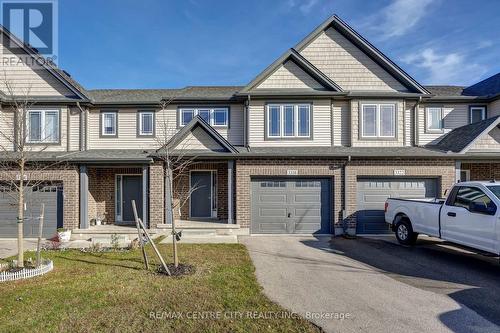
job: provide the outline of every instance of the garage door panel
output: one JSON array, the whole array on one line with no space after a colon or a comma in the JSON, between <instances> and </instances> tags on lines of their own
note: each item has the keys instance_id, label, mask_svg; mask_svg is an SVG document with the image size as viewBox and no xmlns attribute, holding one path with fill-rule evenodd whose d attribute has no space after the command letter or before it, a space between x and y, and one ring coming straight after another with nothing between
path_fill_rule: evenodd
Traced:
<instances>
[{"instance_id":1,"label":"garage door panel","mask_svg":"<svg viewBox=\"0 0 500 333\"><path fill-rule=\"evenodd\" d=\"M259 223L258 225L258 229L262 231L262 233L287 233L287 223Z\"/></svg>"},{"instance_id":2,"label":"garage door panel","mask_svg":"<svg viewBox=\"0 0 500 333\"><path fill-rule=\"evenodd\" d=\"M303 221L301 222L296 224L295 227L296 233L302 233L306 234L309 233L313 233L322 228L320 223L308 223Z\"/></svg>"},{"instance_id":3,"label":"garage door panel","mask_svg":"<svg viewBox=\"0 0 500 333\"><path fill-rule=\"evenodd\" d=\"M279 180L270 178L271 179L256 179L252 180L252 201L251 205L252 219L251 227L253 233L329 233L330 215L330 183L328 179L283 179ZM270 196L278 196L277 190L281 196L279 206L270 200L266 199Z\"/></svg>"},{"instance_id":4,"label":"garage door panel","mask_svg":"<svg viewBox=\"0 0 500 333\"><path fill-rule=\"evenodd\" d=\"M269 194L267 195L260 195L258 199L259 202L274 203L286 203L286 198L287 198L286 194Z\"/></svg>"},{"instance_id":5,"label":"garage door panel","mask_svg":"<svg viewBox=\"0 0 500 333\"><path fill-rule=\"evenodd\" d=\"M293 213L292 216L303 218L308 218L306 217L313 218L321 218L321 207L313 208L315 207L311 208L299 208L293 209Z\"/></svg>"},{"instance_id":6,"label":"garage door panel","mask_svg":"<svg viewBox=\"0 0 500 333\"><path fill-rule=\"evenodd\" d=\"M260 208L259 211L259 216L263 218L272 217L283 217L283 218L287 216L287 210L284 208Z\"/></svg>"},{"instance_id":7,"label":"garage door panel","mask_svg":"<svg viewBox=\"0 0 500 333\"><path fill-rule=\"evenodd\" d=\"M390 232L388 225L385 223L384 208L385 202L387 198L404 198L408 199L417 198L432 198L436 197L437 191L437 179L429 178L382 178L378 179L360 178L357 183L357 233L386 233Z\"/></svg>"},{"instance_id":8,"label":"garage door panel","mask_svg":"<svg viewBox=\"0 0 500 333\"><path fill-rule=\"evenodd\" d=\"M293 196L293 200L292 203L298 203L296 204L306 203L310 204L308 203L314 204L320 202L321 202L321 195L315 194L298 194Z\"/></svg>"}]
</instances>

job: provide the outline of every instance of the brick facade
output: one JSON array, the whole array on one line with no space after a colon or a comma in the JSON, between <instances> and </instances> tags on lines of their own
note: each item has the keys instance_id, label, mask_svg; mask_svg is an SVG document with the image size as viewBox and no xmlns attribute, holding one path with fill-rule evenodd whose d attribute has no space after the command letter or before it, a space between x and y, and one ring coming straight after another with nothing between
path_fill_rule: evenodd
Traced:
<instances>
[{"instance_id":1,"label":"brick facade","mask_svg":"<svg viewBox=\"0 0 500 333\"><path fill-rule=\"evenodd\" d=\"M463 163L460 169L466 170L470 170L470 180L500 180L500 163Z\"/></svg>"},{"instance_id":2,"label":"brick facade","mask_svg":"<svg viewBox=\"0 0 500 333\"><path fill-rule=\"evenodd\" d=\"M165 215L164 208L165 210L164 201L165 188L164 181L164 171L163 162L159 161L149 166L149 222L151 228L155 228L158 224L163 224Z\"/></svg>"},{"instance_id":3,"label":"brick facade","mask_svg":"<svg viewBox=\"0 0 500 333\"><path fill-rule=\"evenodd\" d=\"M174 218L184 220L189 220L189 185L190 171L195 170L213 170L217 171L217 220L227 220L227 201L228 197L227 186L227 161L222 161L220 162L195 162L182 172L182 175L174 174L174 205L176 205L176 209L174 211Z\"/></svg>"},{"instance_id":4,"label":"brick facade","mask_svg":"<svg viewBox=\"0 0 500 333\"><path fill-rule=\"evenodd\" d=\"M287 176L287 170L297 170L297 176L329 178L332 180L332 225L337 231L344 226L343 205L345 199L346 228L355 228L356 224L357 196L357 178L363 176L377 176L394 177L394 169L405 170L405 177L434 177L439 179L440 189L440 194L444 196L444 191L455 183L455 162L451 160L411 159L400 160L390 159L367 159L353 160L349 162L345 159L309 159L305 160L299 159L255 159L251 160L238 160L236 164L236 222L243 227L250 227L251 215L251 179L255 177L270 176ZM343 165L346 165L345 174L347 182L346 195L344 199L343 178Z\"/></svg>"},{"instance_id":5,"label":"brick facade","mask_svg":"<svg viewBox=\"0 0 500 333\"><path fill-rule=\"evenodd\" d=\"M64 228L73 229L79 227L79 175L77 166L65 165L57 165L46 169L38 168L40 170L33 170L27 169L26 173L28 180L37 181L46 181L62 183L64 196L63 197L63 224ZM7 180L15 179L15 175L19 173L15 171L2 170L0 173L0 180L9 181Z\"/></svg>"}]
</instances>

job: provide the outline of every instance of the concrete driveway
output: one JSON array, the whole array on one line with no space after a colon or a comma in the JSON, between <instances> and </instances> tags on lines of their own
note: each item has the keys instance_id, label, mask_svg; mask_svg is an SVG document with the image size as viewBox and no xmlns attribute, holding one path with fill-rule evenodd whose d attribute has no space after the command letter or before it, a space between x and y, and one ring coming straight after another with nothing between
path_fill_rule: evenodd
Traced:
<instances>
[{"instance_id":1,"label":"concrete driveway","mask_svg":"<svg viewBox=\"0 0 500 333\"><path fill-rule=\"evenodd\" d=\"M328 332L500 332L500 266L497 260L463 252L456 249L450 249L443 243L432 240L419 240L418 245L412 248L400 246L392 238L378 239L359 238L355 240L307 237L266 236L241 237L241 242L247 246L256 268L256 275L266 294L274 301L291 310L309 318Z\"/></svg>"},{"instance_id":2,"label":"concrete driveway","mask_svg":"<svg viewBox=\"0 0 500 333\"><path fill-rule=\"evenodd\" d=\"M17 248L17 240L15 239L0 239L0 259L4 259L8 257L16 255L18 253ZM33 239L26 239L28 240L24 240L24 247L25 251L28 251L36 249L37 244L37 240Z\"/></svg>"}]
</instances>

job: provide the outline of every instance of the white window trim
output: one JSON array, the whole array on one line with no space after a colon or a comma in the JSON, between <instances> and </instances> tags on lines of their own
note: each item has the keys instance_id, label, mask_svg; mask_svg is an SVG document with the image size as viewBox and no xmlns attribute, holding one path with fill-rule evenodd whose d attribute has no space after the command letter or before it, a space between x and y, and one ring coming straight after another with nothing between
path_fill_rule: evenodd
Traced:
<instances>
[{"instance_id":1,"label":"white window trim","mask_svg":"<svg viewBox=\"0 0 500 333\"><path fill-rule=\"evenodd\" d=\"M444 118L443 108L441 107L435 107L431 106L425 108L426 112L426 117L425 122L426 120L425 128L427 133L441 133L443 132L444 124L443 118ZM438 129L431 128L429 127L431 118L429 114L429 113L431 109L438 110L439 110L440 114L440 128Z\"/></svg>"},{"instance_id":2,"label":"white window trim","mask_svg":"<svg viewBox=\"0 0 500 333\"><path fill-rule=\"evenodd\" d=\"M27 133L26 142L28 143L32 143L36 144L41 143L51 143L51 144L60 142L60 133L61 133L60 129L61 123L60 114L60 110L56 109L31 109L27 111L27 116L25 120L26 122L26 129ZM45 114L48 112L55 112L57 115L57 140L49 140L46 131L44 124L45 124ZM31 113L40 113L40 140L31 140L30 137L31 123L30 125L31 117L30 117Z\"/></svg>"},{"instance_id":3,"label":"white window trim","mask_svg":"<svg viewBox=\"0 0 500 333\"><path fill-rule=\"evenodd\" d=\"M115 112L101 112L101 118L102 116L101 123L101 135L104 136L116 136L117 130L117 113ZM105 115L109 115L107 114L112 114L114 118L114 122L113 120L114 125L113 129L113 133L106 133L105 130Z\"/></svg>"},{"instance_id":4,"label":"white window trim","mask_svg":"<svg viewBox=\"0 0 500 333\"><path fill-rule=\"evenodd\" d=\"M361 109L360 116L361 138L375 139L379 138L384 139L395 139L397 134L397 105L394 103L382 103L378 104L374 103L361 103ZM392 108L394 124L393 129L393 135L388 136L386 135L381 135L381 121L380 112L381 106L391 106ZM376 110L375 123L375 129L376 135L366 135L364 132L364 106L375 106Z\"/></svg>"},{"instance_id":5,"label":"white window trim","mask_svg":"<svg viewBox=\"0 0 500 333\"><path fill-rule=\"evenodd\" d=\"M209 124L213 127L224 128L228 127L229 123L229 108L227 107L206 107L190 108L186 107L184 108L180 108L179 111L179 127L182 127L188 124L183 124L183 113L189 111L189 112L193 111L193 118L197 116L198 115L200 110L204 110L202 111L208 110L210 114L209 119ZM220 124L216 125L215 120L214 113L216 110L219 111L224 111L226 114L226 123L224 124Z\"/></svg>"},{"instance_id":6,"label":"white window trim","mask_svg":"<svg viewBox=\"0 0 500 333\"><path fill-rule=\"evenodd\" d=\"M475 110L481 110L482 114L482 120L485 120L486 118L486 107L484 106L470 106L469 109L469 123L472 123L472 111Z\"/></svg>"},{"instance_id":7,"label":"white window trim","mask_svg":"<svg viewBox=\"0 0 500 333\"><path fill-rule=\"evenodd\" d=\"M267 138L274 139L284 139L311 138L312 127L311 116L311 104L268 104L266 108L266 134ZM308 107L308 124L309 126L308 135L299 135L299 107ZM271 135L270 132L271 114L269 109L273 107L279 108L280 120L280 124L279 135ZM293 109L293 114L294 124L293 135L285 135L285 126L284 119L285 107L290 107L290 105Z\"/></svg>"},{"instance_id":8,"label":"white window trim","mask_svg":"<svg viewBox=\"0 0 500 333\"><path fill-rule=\"evenodd\" d=\"M154 112L148 111L140 111L139 114L139 134L142 136L153 136L154 134L155 119L154 118ZM143 116L146 115L151 115L151 132L143 132Z\"/></svg>"}]
</instances>

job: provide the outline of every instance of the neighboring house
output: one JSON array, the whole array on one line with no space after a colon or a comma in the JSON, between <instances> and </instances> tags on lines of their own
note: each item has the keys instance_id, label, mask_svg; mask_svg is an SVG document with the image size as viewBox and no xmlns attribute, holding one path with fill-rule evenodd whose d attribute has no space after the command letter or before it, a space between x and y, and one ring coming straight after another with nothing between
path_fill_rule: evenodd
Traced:
<instances>
[{"instance_id":1,"label":"neighboring house","mask_svg":"<svg viewBox=\"0 0 500 333\"><path fill-rule=\"evenodd\" d=\"M141 217L151 228L166 223L164 165L155 152L160 148L159 139L169 137L169 148L182 147L183 154L196 157L196 161L175 186L186 188L198 183L189 203L175 213L178 219L236 223L254 233L291 233L340 234L349 229L358 233L378 233L387 231L383 218L384 201L388 197L440 197L455 181L500 178L500 73L470 87L444 86L422 86L338 17L334 15L273 63L246 86L201 87L193 86L180 89L86 90L64 72L52 66L37 71L27 66L10 71L6 68L6 75L20 88L29 83L33 86L33 98L36 102L30 124L33 145L40 144L40 131L51 131L48 149L38 154L41 160L64 160L69 162L30 176L44 180L47 187L39 191L52 199L53 219L48 223L47 235L58 225L70 228L88 228L90 219L105 215L108 223L127 224L133 221L130 200L137 200ZM15 235L15 225L0 227L1 236ZM11 207L0 204L0 216L15 216ZM1 117L14 117L7 112L8 98L3 95ZM170 101L165 108L160 107L162 101ZM50 123L49 129L41 127L41 123ZM6 171L1 170L0 175L4 180ZM36 52L25 46L25 52ZM3 53L11 52L3 45Z\"/></svg>"}]
</instances>

